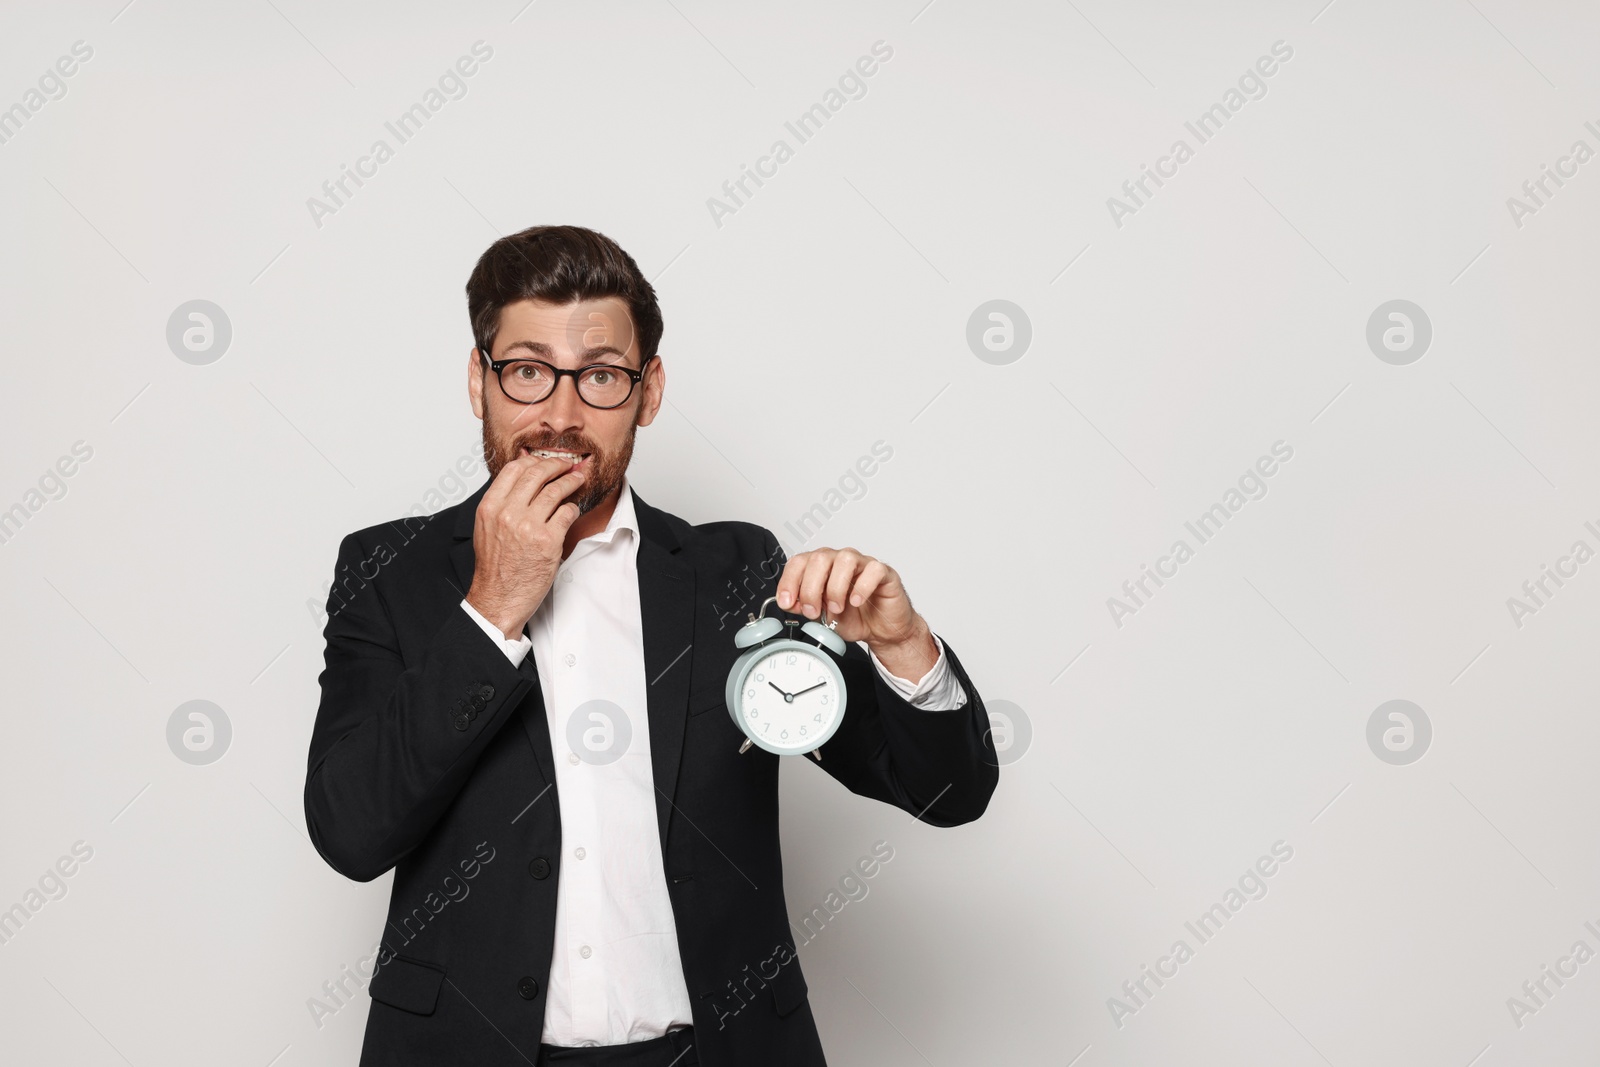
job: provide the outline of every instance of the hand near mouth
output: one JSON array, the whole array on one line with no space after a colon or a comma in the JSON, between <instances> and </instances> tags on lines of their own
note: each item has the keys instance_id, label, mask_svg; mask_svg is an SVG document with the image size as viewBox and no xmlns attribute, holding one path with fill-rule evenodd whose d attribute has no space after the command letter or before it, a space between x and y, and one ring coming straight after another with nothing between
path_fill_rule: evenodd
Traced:
<instances>
[{"instance_id":1,"label":"hand near mouth","mask_svg":"<svg viewBox=\"0 0 1600 1067\"><path fill-rule=\"evenodd\" d=\"M496 476L477 507L474 531L474 576L466 598L470 605L514 641L546 596L561 562L567 531L581 514L578 504L566 499L580 488L586 476L582 463L588 454L564 453L562 459L524 449L517 459L507 462ZM581 458L577 465L572 462L573 455Z\"/></svg>"}]
</instances>

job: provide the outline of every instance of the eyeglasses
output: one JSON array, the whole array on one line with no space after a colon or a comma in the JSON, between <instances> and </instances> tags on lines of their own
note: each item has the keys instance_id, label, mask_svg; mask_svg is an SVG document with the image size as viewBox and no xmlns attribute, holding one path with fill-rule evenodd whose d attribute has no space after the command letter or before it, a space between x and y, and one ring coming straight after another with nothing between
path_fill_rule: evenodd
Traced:
<instances>
[{"instance_id":1,"label":"eyeglasses","mask_svg":"<svg viewBox=\"0 0 1600 1067\"><path fill-rule=\"evenodd\" d=\"M571 376L581 401L598 409L612 409L625 404L644 375L643 371L610 364L595 364L577 369L561 369L541 360L521 359L486 361L487 368L496 374L502 390L509 399L522 404L536 404L550 397L562 377ZM648 364L653 355L645 360L644 367Z\"/></svg>"}]
</instances>

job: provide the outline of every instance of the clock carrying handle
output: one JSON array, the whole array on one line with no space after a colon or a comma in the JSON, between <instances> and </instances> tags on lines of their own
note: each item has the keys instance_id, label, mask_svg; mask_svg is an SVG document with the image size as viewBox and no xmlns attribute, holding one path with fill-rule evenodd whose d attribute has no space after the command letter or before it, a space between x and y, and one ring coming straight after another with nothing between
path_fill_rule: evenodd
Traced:
<instances>
[{"instance_id":1,"label":"clock carrying handle","mask_svg":"<svg viewBox=\"0 0 1600 1067\"><path fill-rule=\"evenodd\" d=\"M748 615L748 621L753 622L765 616L766 606L777 603L777 598L772 596L763 601L757 613ZM822 623L832 630L837 630L837 620L830 620L826 602L822 606Z\"/></svg>"},{"instance_id":2,"label":"clock carrying handle","mask_svg":"<svg viewBox=\"0 0 1600 1067\"><path fill-rule=\"evenodd\" d=\"M846 649L846 642L836 634L838 619L830 619L825 601L822 607L822 622L808 621L801 626L801 631L813 640L821 647L839 656L844 656ZM750 614L748 628L755 627L764 619L767 606L776 602L776 597L769 597L760 605L760 615ZM790 621L789 626L796 625Z\"/></svg>"}]
</instances>

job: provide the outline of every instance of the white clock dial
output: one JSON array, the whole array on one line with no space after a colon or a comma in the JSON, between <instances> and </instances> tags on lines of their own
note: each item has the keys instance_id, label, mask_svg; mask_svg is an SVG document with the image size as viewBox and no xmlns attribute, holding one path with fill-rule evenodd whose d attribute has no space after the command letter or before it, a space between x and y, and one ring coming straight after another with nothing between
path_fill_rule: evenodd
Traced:
<instances>
[{"instance_id":1,"label":"white clock dial","mask_svg":"<svg viewBox=\"0 0 1600 1067\"><path fill-rule=\"evenodd\" d=\"M837 670L821 650L798 644L787 644L764 650L746 667L737 696L737 714L745 731L765 749L781 752L804 752L815 748L832 733L840 713L842 695Z\"/></svg>"}]
</instances>

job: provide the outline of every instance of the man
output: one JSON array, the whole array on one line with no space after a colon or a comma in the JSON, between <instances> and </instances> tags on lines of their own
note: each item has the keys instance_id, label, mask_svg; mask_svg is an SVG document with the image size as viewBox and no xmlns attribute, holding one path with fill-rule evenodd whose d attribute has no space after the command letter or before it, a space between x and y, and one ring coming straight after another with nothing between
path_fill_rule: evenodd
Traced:
<instances>
[{"instance_id":1,"label":"man","mask_svg":"<svg viewBox=\"0 0 1600 1067\"><path fill-rule=\"evenodd\" d=\"M778 757L743 742L723 696L744 612L727 609L728 590L815 620L825 611L845 641L846 714L815 762L854 792L899 806L930 825L953 826L981 816L998 778L984 705L957 658L914 609L894 569L852 549L818 548L787 559L771 532L741 521L691 525L644 502L625 480L637 430L657 417L667 379L657 348L663 325L653 289L629 255L603 235L577 227L536 227L497 241L480 258L466 286L474 339L466 380L491 479L469 499L436 515L371 527L343 539L328 611L322 694L310 747L304 803L311 840L333 869L362 882L396 870L363 1048L362 1065L553 1064L642 1067L824 1064L783 898L778 829Z\"/></svg>"}]
</instances>

